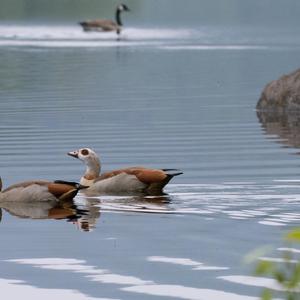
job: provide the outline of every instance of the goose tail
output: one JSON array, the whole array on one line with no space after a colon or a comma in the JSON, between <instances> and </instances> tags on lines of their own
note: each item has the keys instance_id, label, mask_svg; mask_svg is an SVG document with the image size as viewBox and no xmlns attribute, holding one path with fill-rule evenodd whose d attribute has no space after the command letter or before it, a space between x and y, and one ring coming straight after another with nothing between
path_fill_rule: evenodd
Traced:
<instances>
[{"instance_id":1,"label":"goose tail","mask_svg":"<svg viewBox=\"0 0 300 300\"><path fill-rule=\"evenodd\" d=\"M63 202L64 201L72 201L75 197L79 191L80 190L86 188L88 188L87 187L77 183L65 181L57 180L59 181L55 181L55 183L68 184L73 186L75 188L63 194L59 197L59 200Z\"/></svg>"},{"instance_id":2,"label":"goose tail","mask_svg":"<svg viewBox=\"0 0 300 300\"><path fill-rule=\"evenodd\" d=\"M75 190L76 189L78 191L82 189L84 189L88 187L80 184L81 183L71 181L59 180L55 180L54 183L64 184L73 186Z\"/></svg>"},{"instance_id":3,"label":"goose tail","mask_svg":"<svg viewBox=\"0 0 300 300\"><path fill-rule=\"evenodd\" d=\"M183 173L181 170L177 169L162 169L170 178L180 175L184 174Z\"/></svg>"},{"instance_id":4,"label":"goose tail","mask_svg":"<svg viewBox=\"0 0 300 300\"><path fill-rule=\"evenodd\" d=\"M166 174L167 175L165 179L163 181L152 183L147 189L147 193L151 194L152 195L164 195L163 189L169 182L173 177L183 174L184 173L180 170L176 169L162 169Z\"/></svg>"},{"instance_id":5,"label":"goose tail","mask_svg":"<svg viewBox=\"0 0 300 300\"><path fill-rule=\"evenodd\" d=\"M60 201L69 201L73 199L81 189L87 188L87 187L82 185L79 183L71 181L57 180L55 180L54 183L60 184L64 184L69 185L73 187L73 189L61 195L59 198Z\"/></svg>"}]
</instances>

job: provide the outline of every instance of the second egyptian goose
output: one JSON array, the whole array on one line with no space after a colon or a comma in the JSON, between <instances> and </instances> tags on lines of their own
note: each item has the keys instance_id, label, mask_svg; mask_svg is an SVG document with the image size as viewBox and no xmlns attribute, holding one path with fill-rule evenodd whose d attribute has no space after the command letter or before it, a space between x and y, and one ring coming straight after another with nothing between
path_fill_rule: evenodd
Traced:
<instances>
[{"instance_id":1,"label":"second egyptian goose","mask_svg":"<svg viewBox=\"0 0 300 300\"><path fill-rule=\"evenodd\" d=\"M72 200L76 195L80 189L85 188L78 184L73 182L61 181L45 181L39 180L27 181L15 184L10 186L2 191L2 181L0 177L0 202L42 202L51 201L55 202L65 200Z\"/></svg>"},{"instance_id":2,"label":"second egyptian goose","mask_svg":"<svg viewBox=\"0 0 300 300\"><path fill-rule=\"evenodd\" d=\"M80 184L89 187L83 191L86 193L93 194L109 193L107 194L134 193L145 193L155 195L162 194L164 186L175 176L182 174L181 171L173 169L152 169L141 167L133 167L115 170L104 173L100 175L101 167L100 160L97 154L91 148L84 148L67 153L67 154L84 162L86 166L86 172L80 180Z\"/></svg>"}]
</instances>

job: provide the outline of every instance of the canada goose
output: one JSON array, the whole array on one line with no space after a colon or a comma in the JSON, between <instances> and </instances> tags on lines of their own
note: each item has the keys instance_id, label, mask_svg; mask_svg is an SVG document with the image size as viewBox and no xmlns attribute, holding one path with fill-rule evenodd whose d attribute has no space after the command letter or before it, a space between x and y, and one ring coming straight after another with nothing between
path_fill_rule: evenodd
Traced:
<instances>
[{"instance_id":1,"label":"canada goose","mask_svg":"<svg viewBox=\"0 0 300 300\"><path fill-rule=\"evenodd\" d=\"M85 188L79 184L73 182L61 181L53 181L55 182L47 181L37 180L21 182L10 186L2 191L2 181L0 177L0 202L4 202L8 201L15 202L33 202L52 201L54 202L68 200L72 200L76 195L80 189Z\"/></svg>"},{"instance_id":2,"label":"canada goose","mask_svg":"<svg viewBox=\"0 0 300 300\"><path fill-rule=\"evenodd\" d=\"M88 187L85 191L85 193L93 194L106 193L110 194L129 193L145 193L153 195L158 195L163 193L164 186L175 176L182 174L181 171L173 169L152 169L141 167L133 167L110 171L112 172L107 172L100 175L101 165L98 155L91 149L87 148L83 148L69 153L67 154L84 162L86 166L86 171L82 178L81 176L80 184Z\"/></svg>"},{"instance_id":3,"label":"canada goose","mask_svg":"<svg viewBox=\"0 0 300 300\"><path fill-rule=\"evenodd\" d=\"M116 9L115 18L116 21L105 19L88 20L79 23L82 27L84 31L116 31L117 34L120 34L123 25L121 19L121 12L126 11L130 11L128 7L124 4L119 4Z\"/></svg>"}]
</instances>

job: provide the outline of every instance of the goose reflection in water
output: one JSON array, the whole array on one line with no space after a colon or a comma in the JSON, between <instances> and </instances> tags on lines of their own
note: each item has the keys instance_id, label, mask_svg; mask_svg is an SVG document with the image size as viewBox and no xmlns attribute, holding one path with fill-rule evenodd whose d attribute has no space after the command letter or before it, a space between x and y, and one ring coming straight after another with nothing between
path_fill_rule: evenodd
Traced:
<instances>
[{"instance_id":1,"label":"goose reflection in water","mask_svg":"<svg viewBox=\"0 0 300 300\"><path fill-rule=\"evenodd\" d=\"M77 225L81 223L81 219L85 220L84 221L84 225L78 227L84 231L88 231L94 227L95 221L97 219L100 217L99 208L94 207L94 211L89 211L83 208L79 208L72 200L63 200L55 203L50 201L46 202L0 202L0 219L1 221L2 209L3 209L11 215L20 218L27 218L35 220L65 220L72 223Z\"/></svg>"},{"instance_id":2,"label":"goose reflection in water","mask_svg":"<svg viewBox=\"0 0 300 300\"><path fill-rule=\"evenodd\" d=\"M119 212L147 213L165 213L170 212L169 204L171 200L170 196L167 194L159 196L149 196L144 194L136 195L132 195L128 194L127 196L102 196L94 197L88 196L84 194L80 194L79 198L84 201L90 205L100 207L102 211Z\"/></svg>"},{"instance_id":3,"label":"goose reflection in water","mask_svg":"<svg viewBox=\"0 0 300 300\"><path fill-rule=\"evenodd\" d=\"M269 135L276 135L280 138L280 142L287 147L300 148L300 116L296 113L291 112L271 111L257 111L257 116L265 131Z\"/></svg>"},{"instance_id":4,"label":"goose reflection in water","mask_svg":"<svg viewBox=\"0 0 300 300\"><path fill-rule=\"evenodd\" d=\"M91 197L84 194L78 194L80 195L76 198L77 202L77 212L80 208L81 215L72 222L77 225L77 228L83 231L90 231L94 229L98 220L100 217L100 211L119 212L146 213L164 213L169 211L168 206L171 200L168 195L150 197L145 195L125 196L111 196Z\"/></svg>"},{"instance_id":5,"label":"goose reflection in water","mask_svg":"<svg viewBox=\"0 0 300 300\"><path fill-rule=\"evenodd\" d=\"M151 213L164 213L169 211L168 205L171 201L168 195L151 197L141 195L137 196L119 197L115 196L103 197L88 197L80 193L76 198L73 199L54 201L31 201L22 202L18 201L0 201L0 222L2 215L2 208L11 215L20 218L27 218L35 220L64 220L75 225L80 230L84 232L92 231L96 226L97 221L100 217L100 210L114 212Z\"/></svg>"}]
</instances>

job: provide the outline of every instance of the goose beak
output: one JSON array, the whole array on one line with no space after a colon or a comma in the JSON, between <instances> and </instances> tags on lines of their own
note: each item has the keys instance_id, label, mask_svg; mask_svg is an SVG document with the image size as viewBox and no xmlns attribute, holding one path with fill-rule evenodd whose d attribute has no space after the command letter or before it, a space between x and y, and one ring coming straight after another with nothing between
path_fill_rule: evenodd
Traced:
<instances>
[{"instance_id":1,"label":"goose beak","mask_svg":"<svg viewBox=\"0 0 300 300\"><path fill-rule=\"evenodd\" d=\"M72 152L69 152L66 154L75 158L78 158L78 151L70 151Z\"/></svg>"}]
</instances>

